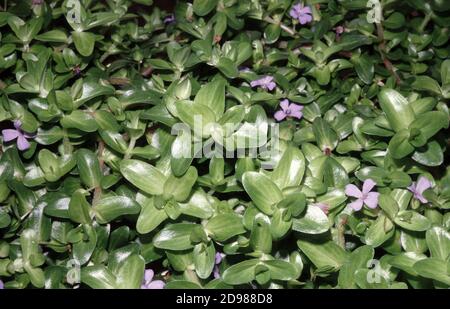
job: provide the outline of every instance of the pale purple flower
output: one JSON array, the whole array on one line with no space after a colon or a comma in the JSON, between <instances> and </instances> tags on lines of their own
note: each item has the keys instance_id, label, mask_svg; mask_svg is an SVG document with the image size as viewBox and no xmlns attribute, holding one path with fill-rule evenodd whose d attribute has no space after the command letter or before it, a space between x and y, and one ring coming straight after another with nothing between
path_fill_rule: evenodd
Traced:
<instances>
[{"instance_id":1,"label":"pale purple flower","mask_svg":"<svg viewBox=\"0 0 450 309\"><path fill-rule=\"evenodd\" d=\"M343 26L337 26L335 29L336 36L336 40L338 41L340 40L340 36L345 30Z\"/></svg>"},{"instance_id":2,"label":"pale purple flower","mask_svg":"<svg viewBox=\"0 0 450 309\"><path fill-rule=\"evenodd\" d=\"M4 284L2 280L0 280L0 289L4 289Z\"/></svg>"},{"instance_id":3,"label":"pale purple flower","mask_svg":"<svg viewBox=\"0 0 450 309\"><path fill-rule=\"evenodd\" d=\"M147 269L144 274L144 278L143 282L141 286L141 289L163 289L165 285L165 282L161 280L153 280L154 275L154 271L151 269Z\"/></svg>"},{"instance_id":4,"label":"pale purple flower","mask_svg":"<svg viewBox=\"0 0 450 309\"><path fill-rule=\"evenodd\" d=\"M299 4L294 5L290 11L290 16L296 19L303 25L311 22L312 20L312 12L310 7L309 6L305 6L301 3L297 3Z\"/></svg>"},{"instance_id":5,"label":"pale purple flower","mask_svg":"<svg viewBox=\"0 0 450 309\"><path fill-rule=\"evenodd\" d=\"M32 0L32 5L42 5L44 2L44 0Z\"/></svg>"},{"instance_id":6,"label":"pale purple flower","mask_svg":"<svg viewBox=\"0 0 450 309\"><path fill-rule=\"evenodd\" d=\"M408 187L408 191L409 190L414 194L413 197L418 200L422 203L428 203L428 200L422 195L424 191L432 187L432 183L426 177L420 176L417 182L413 182L411 186Z\"/></svg>"},{"instance_id":7,"label":"pale purple flower","mask_svg":"<svg viewBox=\"0 0 450 309\"><path fill-rule=\"evenodd\" d=\"M344 27L342 26L337 26L335 29L336 34L340 35L341 34L344 32Z\"/></svg>"},{"instance_id":8,"label":"pale purple flower","mask_svg":"<svg viewBox=\"0 0 450 309\"><path fill-rule=\"evenodd\" d=\"M225 256L225 254L218 252L217 252L215 256L215 264L213 274L214 278L218 279L219 278L220 278L219 264L220 264Z\"/></svg>"},{"instance_id":9,"label":"pale purple flower","mask_svg":"<svg viewBox=\"0 0 450 309\"><path fill-rule=\"evenodd\" d=\"M22 125L20 120L16 120L15 122L14 120L14 125L15 129L8 129L2 130L2 133L4 142L8 142L17 139L17 145L18 149L22 151L27 149L31 146L27 139L35 138L34 137L34 136L24 132L21 129L21 125Z\"/></svg>"},{"instance_id":10,"label":"pale purple flower","mask_svg":"<svg viewBox=\"0 0 450 309\"><path fill-rule=\"evenodd\" d=\"M318 207L319 207L327 216L329 212L329 208L330 208L328 204L324 203L316 203L311 205Z\"/></svg>"},{"instance_id":11,"label":"pale purple flower","mask_svg":"<svg viewBox=\"0 0 450 309\"><path fill-rule=\"evenodd\" d=\"M352 184L348 184L345 188L345 195L357 198L357 199L348 205L356 211L358 211L362 208L363 204L367 205L369 208L373 209L377 207L379 194L378 192L370 192L376 184L372 179L366 179L363 184L362 191Z\"/></svg>"},{"instance_id":12,"label":"pale purple flower","mask_svg":"<svg viewBox=\"0 0 450 309\"><path fill-rule=\"evenodd\" d=\"M250 83L251 87L254 87L259 86L264 89L271 91L272 90L276 87L276 83L273 80L275 79L271 76L265 76L265 77L255 80Z\"/></svg>"},{"instance_id":13,"label":"pale purple flower","mask_svg":"<svg viewBox=\"0 0 450 309\"><path fill-rule=\"evenodd\" d=\"M303 115L302 110L303 110L303 106L292 103L290 104L288 100L287 99L280 101L280 105L281 109L274 114L274 118L278 121L280 121L287 117L295 117L293 118L301 119Z\"/></svg>"},{"instance_id":14,"label":"pale purple flower","mask_svg":"<svg viewBox=\"0 0 450 309\"><path fill-rule=\"evenodd\" d=\"M251 71L248 67L242 66L238 68L239 72L250 72Z\"/></svg>"},{"instance_id":15,"label":"pale purple flower","mask_svg":"<svg viewBox=\"0 0 450 309\"><path fill-rule=\"evenodd\" d=\"M163 22L166 24L170 24L174 22L175 22L175 16L172 14L168 15L168 16L164 18Z\"/></svg>"}]
</instances>

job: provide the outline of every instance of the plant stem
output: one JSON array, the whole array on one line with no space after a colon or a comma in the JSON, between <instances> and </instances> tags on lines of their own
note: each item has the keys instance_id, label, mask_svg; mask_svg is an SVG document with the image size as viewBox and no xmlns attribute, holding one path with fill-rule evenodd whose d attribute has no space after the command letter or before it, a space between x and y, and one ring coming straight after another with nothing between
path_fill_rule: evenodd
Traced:
<instances>
[{"instance_id":1,"label":"plant stem","mask_svg":"<svg viewBox=\"0 0 450 309\"><path fill-rule=\"evenodd\" d=\"M432 12L430 12L426 14L425 17L422 22L420 26L419 27L419 33L422 33L430 20L431 20L432 14Z\"/></svg>"},{"instance_id":2,"label":"plant stem","mask_svg":"<svg viewBox=\"0 0 450 309\"><path fill-rule=\"evenodd\" d=\"M103 173L104 164L103 155L103 153L105 146L103 141L100 137L98 140L98 152L97 154L99 162L100 169ZM92 204L95 205L100 198L102 194L102 190L101 186L97 186L94 190L94 194Z\"/></svg>"},{"instance_id":3,"label":"plant stem","mask_svg":"<svg viewBox=\"0 0 450 309\"><path fill-rule=\"evenodd\" d=\"M386 44L384 38L384 31L383 27L381 23L376 23L378 38L380 42L379 45L379 52L383 61L384 65L389 72L393 75L396 81L397 85L400 84L401 80L399 76L396 72L394 67L386 55Z\"/></svg>"},{"instance_id":4,"label":"plant stem","mask_svg":"<svg viewBox=\"0 0 450 309\"><path fill-rule=\"evenodd\" d=\"M280 22L276 22L275 20L268 16L267 15L264 19L264 21L275 25L279 25L281 28L283 30L293 36L295 36L295 31L291 28L285 25Z\"/></svg>"},{"instance_id":5,"label":"plant stem","mask_svg":"<svg viewBox=\"0 0 450 309\"><path fill-rule=\"evenodd\" d=\"M135 146L136 140L135 138L131 138L130 141L129 145L125 153L124 158L125 159L130 159L131 157L131 153Z\"/></svg>"}]
</instances>

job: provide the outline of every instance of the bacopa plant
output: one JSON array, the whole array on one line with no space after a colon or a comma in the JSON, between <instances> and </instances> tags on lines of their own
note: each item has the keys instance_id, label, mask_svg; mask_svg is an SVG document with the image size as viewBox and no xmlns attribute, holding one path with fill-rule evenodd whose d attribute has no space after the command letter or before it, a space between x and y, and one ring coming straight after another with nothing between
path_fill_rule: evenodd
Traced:
<instances>
[{"instance_id":1,"label":"bacopa plant","mask_svg":"<svg viewBox=\"0 0 450 309\"><path fill-rule=\"evenodd\" d=\"M424 0L195 0L191 1L113 0L5 0L0 6L0 288L146 288L450 288L450 169L447 165L450 86L450 1Z\"/></svg>"}]
</instances>

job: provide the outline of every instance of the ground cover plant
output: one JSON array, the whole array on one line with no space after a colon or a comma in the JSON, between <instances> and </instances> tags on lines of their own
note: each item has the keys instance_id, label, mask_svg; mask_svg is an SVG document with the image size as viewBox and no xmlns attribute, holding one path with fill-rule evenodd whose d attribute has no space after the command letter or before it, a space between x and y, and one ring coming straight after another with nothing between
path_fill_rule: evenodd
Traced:
<instances>
[{"instance_id":1,"label":"ground cover plant","mask_svg":"<svg viewBox=\"0 0 450 309\"><path fill-rule=\"evenodd\" d=\"M0 4L0 288L190 288L449 288L450 282L450 170L447 165L450 86L449 34L450 2L441 0L326 0L202 0L184 1L120 0L5 0Z\"/></svg>"}]
</instances>

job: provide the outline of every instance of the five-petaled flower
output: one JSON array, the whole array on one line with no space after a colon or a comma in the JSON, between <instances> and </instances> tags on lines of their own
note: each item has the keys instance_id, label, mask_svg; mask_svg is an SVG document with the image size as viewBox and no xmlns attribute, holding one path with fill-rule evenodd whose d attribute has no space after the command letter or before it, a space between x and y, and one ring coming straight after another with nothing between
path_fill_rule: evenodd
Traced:
<instances>
[{"instance_id":1,"label":"five-petaled flower","mask_svg":"<svg viewBox=\"0 0 450 309\"><path fill-rule=\"evenodd\" d=\"M430 180L429 181L426 177L420 176L417 182L413 182L411 186L408 187L408 191L409 190L413 193L413 197L418 200L422 203L428 203L428 200L423 196L423 192L428 189L432 187L432 184Z\"/></svg>"},{"instance_id":2,"label":"five-petaled flower","mask_svg":"<svg viewBox=\"0 0 450 309\"><path fill-rule=\"evenodd\" d=\"M218 279L219 278L220 278L219 264L220 264L225 256L225 254L218 252L217 252L215 256L215 264L213 274L214 278Z\"/></svg>"},{"instance_id":3,"label":"five-petaled flower","mask_svg":"<svg viewBox=\"0 0 450 309\"><path fill-rule=\"evenodd\" d=\"M363 184L362 191L352 184L348 184L345 188L345 195L357 198L357 199L348 205L357 212L362 208L363 204L367 205L369 208L373 209L377 207L379 194L378 192L370 192L376 184L372 179L366 179Z\"/></svg>"},{"instance_id":4,"label":"five-petaled flower","mask_svg":"<svg viewBox=\"0 0 450 309\"><path fill-rule=\"evenodd\" d=\"M287 99L280 101L280 105L281 109L274 114L274 118L278 121L280 121L287 117L295 117L293 118L301 119L303 115L302 110L303 110L303 106L292 103L290 103Z\"/></svg>"},{"instance_id":5,"label":"five-petaled flower","mask_svg":"<svg viewBox=\"0 0 450 309\"><path fill-rule=\"evenodd\" d=\"M274 89L276 87L276 83L273 80L275 79L271 76L265 76L265 77L255 80L250 83L251 87L255 87L258 86L262 88L270 91Z\"/></svg>"},{"instance_id":6,"label":"five-petaled flower","mask_svg":"<svg viewBox=\"0 0 450 309\"><path fill-rule=\"evenodd\" d=\"M2 130L2 133L4 142L8 142L17 139L17 145L18 149L22 151L27 149L31 146L27 139L30 139L34 137L34 136L22 131L21 126L22 124L20 120L16 120L15 119L14 124L15 129L8 129Z\"/></svg>"},{"instance_id":7,"label":"five-petaled flower","mask_svg":"<svg viewBox=\"0 0 450 309\"><path fill-rule=\"evenodd\" d=\"M300 24L304 25L305 24L310 23L312 20L312 12L310 7L309 6L305 6L301 3L297 3L299 4L294 5L290 11L290 16L298 20Z\"/></svg>"},{"instance_id":8,"label":"five-petaled flower","mask_svg":"<svg viewBox=\"0 0 450 309\"><path fill-rule=\"evenodd\" d=\"M146 269L144 275L144 279L141 286L141 289L163 289L165 285L165 282L160 280L153 280L154 275L154 271L151 269Z\"/></svg>"}]
</instances>

